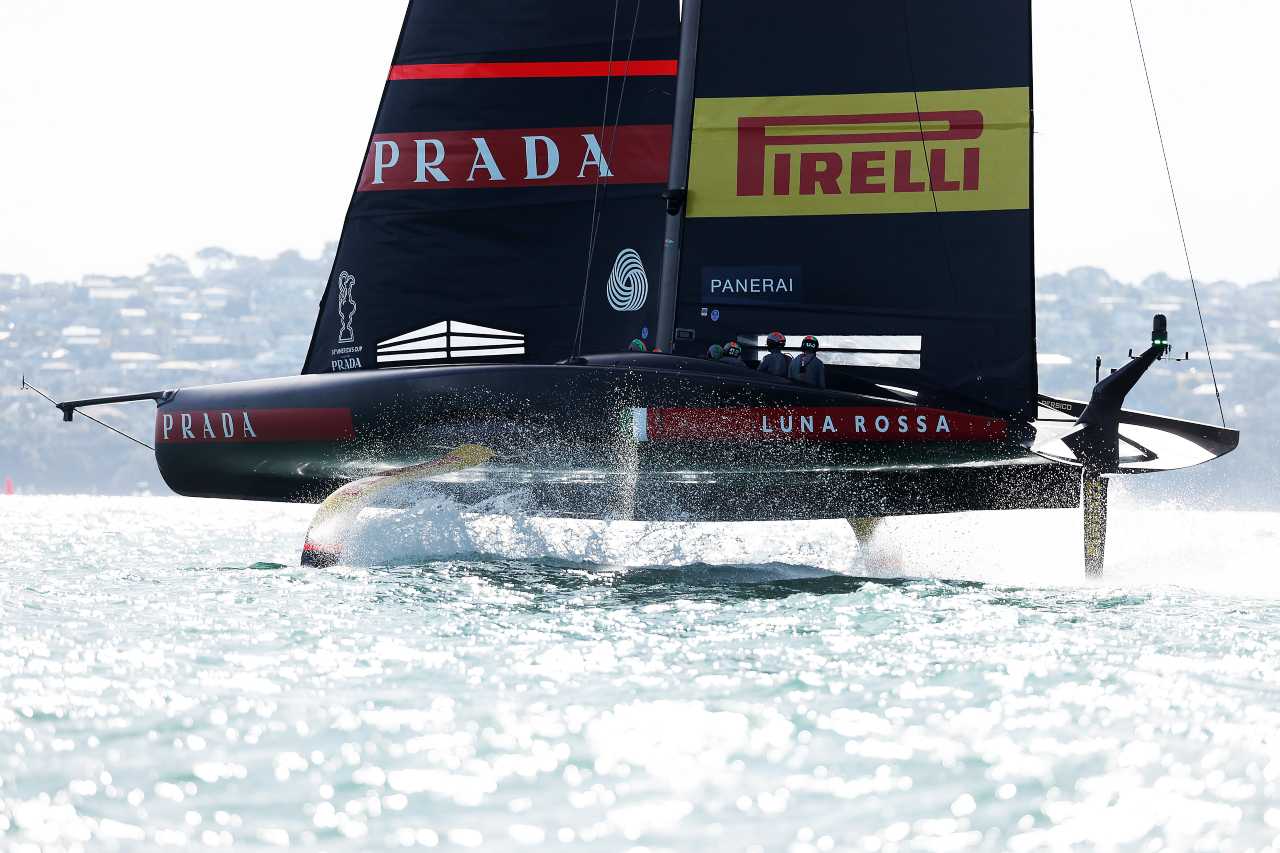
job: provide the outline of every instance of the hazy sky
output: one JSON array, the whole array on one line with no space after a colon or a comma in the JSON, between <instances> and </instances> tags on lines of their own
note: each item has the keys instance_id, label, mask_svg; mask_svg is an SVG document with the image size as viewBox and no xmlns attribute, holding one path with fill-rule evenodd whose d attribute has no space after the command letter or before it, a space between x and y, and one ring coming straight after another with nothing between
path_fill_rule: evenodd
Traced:
<instances>
[{"instance_id":1,"label":"hazy sky","mask_svg":"<svg viewBox=\"0 0 1280 853\"><path fill-rule=\"evenodd\" d=\"M138 274L155 255L217 245L242 253L273 254L290 247L312 254L338 235L406 3L395 0L0 0L0 272L24 272L36 278L75 277L88 272ZM1037 266L1042 274L1090 263L1127 280L1162 270L1181 277L1184 268L1126 0L1035 0ZM1280 275L1276 206L1280 182L1270 151L1280 133L1280 108L1273 93L1280 78L1274 44L1280 25L1280 2L1270 0L1139 0L1138 8L1197 276L1248 282Z\"/></svg>"}]
</instances>

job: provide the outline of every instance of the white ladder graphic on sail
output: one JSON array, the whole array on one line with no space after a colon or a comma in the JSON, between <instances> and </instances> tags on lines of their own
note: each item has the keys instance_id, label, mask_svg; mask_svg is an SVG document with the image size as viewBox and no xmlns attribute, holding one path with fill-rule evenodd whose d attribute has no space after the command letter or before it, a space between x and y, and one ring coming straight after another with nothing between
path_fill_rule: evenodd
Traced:
<instances>
[{"instance_id":1,"label":"white ladder graphic on sail","mask_svg":"<svg viewBox=\"0 0 1280 853\"><path fill-rule=\"evenodd\" d=\"M523 355L525 351L525 338L523 334L447 319L377 343L377 364L402 364L415 362Z\"/></svg>"}]
</instances>

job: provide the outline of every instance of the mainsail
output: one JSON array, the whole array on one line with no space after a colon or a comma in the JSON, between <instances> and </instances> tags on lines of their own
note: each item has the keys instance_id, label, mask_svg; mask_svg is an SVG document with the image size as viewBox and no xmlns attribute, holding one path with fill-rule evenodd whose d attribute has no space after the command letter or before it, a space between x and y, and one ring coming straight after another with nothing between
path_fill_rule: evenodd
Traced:
<instances>
[{"instance_id":1,"label":"mainsail","mask_svg":"<svg viewBox=\"0 0 1280 853\"><path fill-rule=\"evenodd\" d=\"M686 215L679 273L677 339L691 337L697 347L734 338L754 346L771 330L821 336L831 372L855 371L914 386L932 386L1005 412L1031 416L1036 393L1031 190L1031 33L1029 0L992 0L978 5L935 0L871 3L825 0L794 4L707 1L701 4Z\"/></svg>"},{"instance_id":2,"label":"mainsail","mask_svg":"<svg viewBox=\"0 0 1280 853\"><path fill-rule=\"evenodd\" d=\"M770 330L820 336L833 380L849 371L910 387L930 388L1010 415L1033 416L1036 385L1032 234L1030 0L992 0L977 7L940 0L880 4L818 0L796 7L756 0L691 2L685 26L698 58L680 70L689 95L676 105L677 8L666 1L412 0L321 309L305 373L478 361L555 362L581 352L617 351L635 336L666 347L673 327L679 351L690 355L734 337L753 349ZM663 292L657 294L664 225L688 187L682 227L669 231ZM659 198L670 165L674 173L667 209ZM691 109L691 128L671 142ZM687 184L680 169L688 143Z\"/></svg>"},{"instance_id":3,"label":"mainsail","mask_svg":"<svg viewBox=\"0 0 1280 853\"><path fill-rule=\"evenodd\" d=\"M617 5L581 0L411 0L304 366L305 374L465 361L555 362L571 355L586 287L583 350L618 350L656 326L656 290L663 221L661 190L667 180L676 67L677 3L621 0Z\"/></svg>"}]
</instances>

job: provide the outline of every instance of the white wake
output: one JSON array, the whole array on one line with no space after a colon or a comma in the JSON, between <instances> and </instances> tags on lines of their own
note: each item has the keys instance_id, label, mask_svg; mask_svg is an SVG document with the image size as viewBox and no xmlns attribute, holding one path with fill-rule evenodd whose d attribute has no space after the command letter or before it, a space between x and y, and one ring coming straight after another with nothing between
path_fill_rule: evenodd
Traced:
<instances>
[{"instance_id":1,"label":"white wake","mask_svg":"<svg viewBox=\"0 0 1280 853\"><path fill-rule=\"evenodd\" d=\"M870 547L863 553L845 521L723 523L615 522L529 517L512 508L472 512L439 495L425 494L408 510L366 511L346 534L344 562L359 565L401 565L446 559L493 558L553 561L613 568L702 565L742 567L784 567L874 577L930 577L1014 585L1079 585L1084 583L1078 510L1030 510L886 518ZM1192 510L1173 505L1139 505L1117 490L1111 510L1106 577L1092 583L1110 586L1183 586L1230 593L1280 596L1280 572L1275 569L1280 542L1280 513Z\"/></svg>"}]
</instances>

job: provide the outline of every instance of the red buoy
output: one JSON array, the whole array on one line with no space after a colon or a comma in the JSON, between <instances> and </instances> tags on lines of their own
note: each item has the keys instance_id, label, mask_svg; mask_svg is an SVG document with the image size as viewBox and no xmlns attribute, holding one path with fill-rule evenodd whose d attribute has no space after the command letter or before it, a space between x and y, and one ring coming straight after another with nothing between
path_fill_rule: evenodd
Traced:
<instances>
[{"instance_id":1,"label":"red buoy","mask_svg":"<svg viewBox=\"0 0 1280 853\"><path fill-rule=\"evenodd\" d=\"M4 483L4 495L13 495L15 492L13 482L11 478L6 476Z\"/></svg>"}]
</instances>

